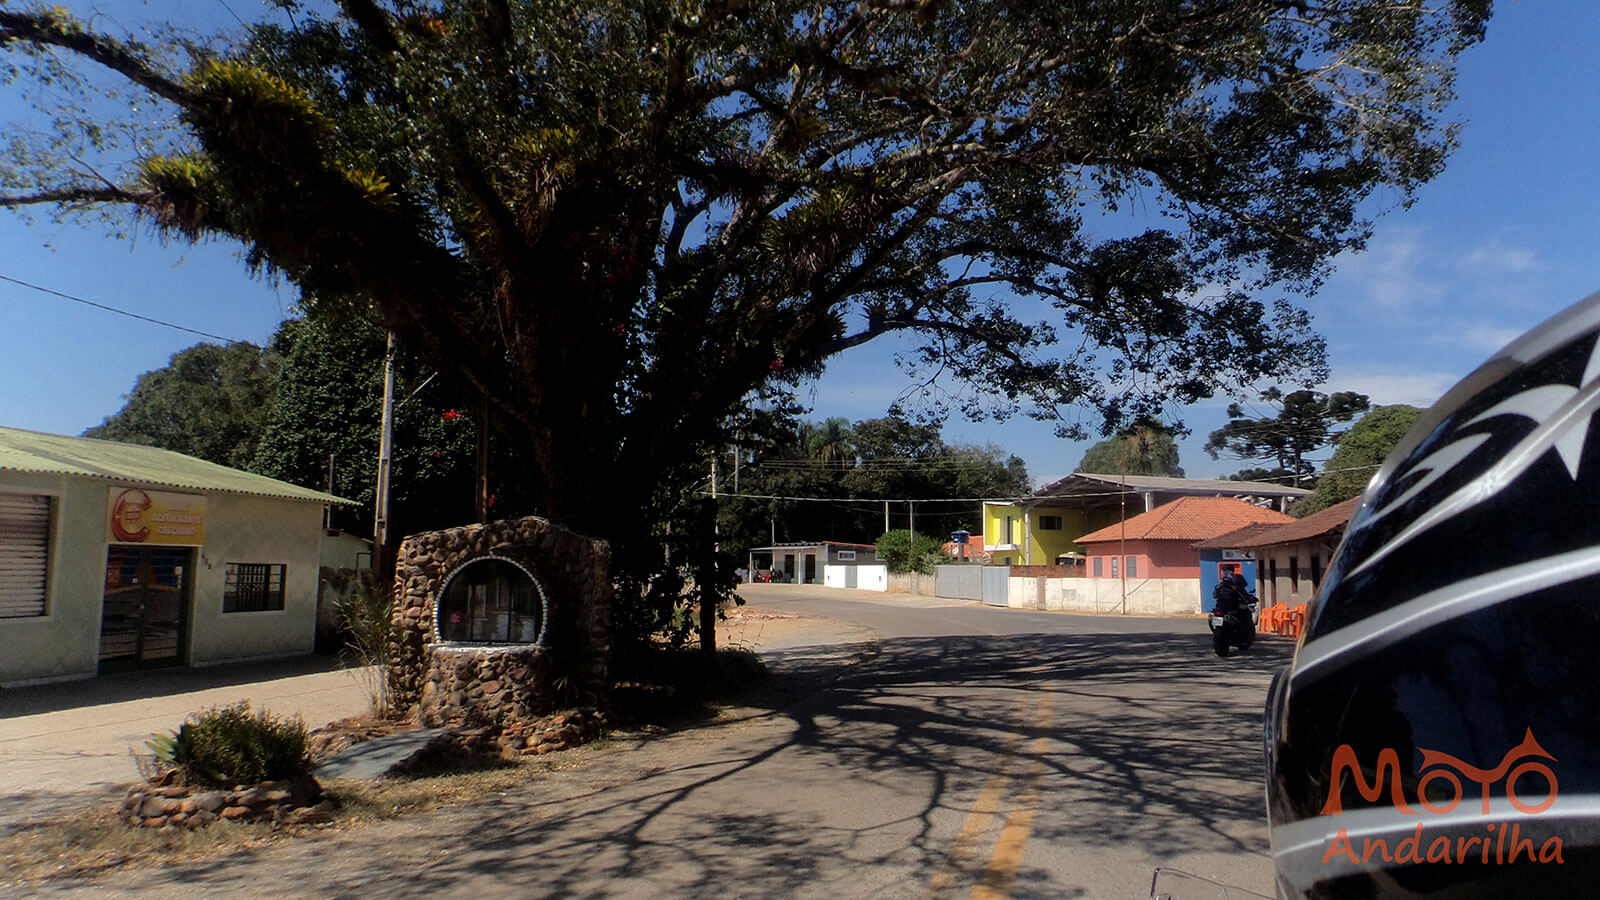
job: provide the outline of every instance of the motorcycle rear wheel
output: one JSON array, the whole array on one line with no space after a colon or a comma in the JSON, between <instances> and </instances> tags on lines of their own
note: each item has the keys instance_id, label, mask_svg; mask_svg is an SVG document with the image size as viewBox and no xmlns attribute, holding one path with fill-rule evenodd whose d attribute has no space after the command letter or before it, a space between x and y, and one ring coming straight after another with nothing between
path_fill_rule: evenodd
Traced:
<instances>
[{"instance_id":1,"label":"motorcycle rear wheel","mask_svg":"<svg viewBox=\"0 0 1600 900\"><path fill-rule=\"evenodd\" d=\"M1217 656L1226 658L1229 653L1229 642L1226 634L1227 628L1218 628L1212 633L1213 641L1213 646Z\"/></svg>"}]
</instances>

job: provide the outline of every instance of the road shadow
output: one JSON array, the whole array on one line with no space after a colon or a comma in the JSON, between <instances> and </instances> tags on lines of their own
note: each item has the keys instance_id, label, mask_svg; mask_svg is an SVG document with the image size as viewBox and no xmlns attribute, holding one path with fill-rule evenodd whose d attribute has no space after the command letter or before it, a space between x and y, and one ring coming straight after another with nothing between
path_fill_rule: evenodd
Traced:
<instances>
[{"instance_id":1,"label":"road shadow","mask_svg":"<svg viewBox=\"0 0 1600 900\"><path fill-rule=\"evenodd\" d=\"M0 689L0 719L77 709L107 704L169 696L225 687L335 671L346 667L334 656L320 654L293 657L277 660L198 667L176 667L134 672L101 675L90 678Z\"/></svg>"},{"instance_id":2,"label":"road shadow","mask_svg":"<svg viewBox=\"0 0 1600 900\"><path fill-rule=\"evenodd\" d=\"M294 892L327 897L366 897L378 886L387 897L487 894L507 889L521 896L592 898L687 896L919 896L951 869L954 835L986 785L1003 784L1001 816L1030 791L1037 799L1028 862L1016 871L1013 897L1072 897L1092 891L1043 844L1078 856L1135 847L1142 865L1194 854L1264 854L1260 728L1267 683L1293 651L1288 642L1258 643L1249 654L1218 660L1205 633L1022 635L886 639L871 659L840 672L839 661L861 650L793 654L779 679L804 688L804 698L760 709L711 739L705 730L660 739L589 763L580 779L540 781L485 802L407 818L384 829L381 846L358 831L300 842L285 855L267 847L169 867L155 877L168 884L202 885L211 894L258 885L265 871L296 871ZM969 888L975 875L969 863L951 881ZM1148 877L1148 867L1128 874L1131 893Z\"/></svg>"}]
</instances>

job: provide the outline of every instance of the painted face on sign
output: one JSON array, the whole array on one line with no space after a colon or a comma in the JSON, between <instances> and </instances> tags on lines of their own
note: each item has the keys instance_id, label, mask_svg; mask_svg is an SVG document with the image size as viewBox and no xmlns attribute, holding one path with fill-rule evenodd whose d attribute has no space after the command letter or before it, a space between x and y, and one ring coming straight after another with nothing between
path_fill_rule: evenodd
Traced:
<instances>
[{"instance_id":1,"label":"painted face on sign","mask_svg":"<svg viewBox=\"0 0 1600 900\"><path fill-rule=\"evenodd\" d=\"M119 495L114 505L112 513L112 529L118 540L129 542L143 542L148 536L151 530L143 522L144 514L151 504L150 496L142 490L128 490Z\"/></svg>"}]
</instances>

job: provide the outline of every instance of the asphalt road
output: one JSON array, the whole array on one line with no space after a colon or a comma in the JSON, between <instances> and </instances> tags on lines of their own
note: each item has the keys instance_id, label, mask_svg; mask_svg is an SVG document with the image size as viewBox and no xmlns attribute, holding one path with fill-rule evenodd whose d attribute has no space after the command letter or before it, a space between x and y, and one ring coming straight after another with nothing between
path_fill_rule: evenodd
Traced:
<instances>
[{"instance_id":1,"label":"asphalt road","mask_svg":"<svg viewBox=\"0 0 1600 900\"><path fill-rule=\"evenodd\" d=\"M1261 710L1272 671L1289 661L1290 643L1259 641L1250 653L1223 660L1212 655L1203 620L1094 617L988 608L972 603L761 584L745 594L758 608L831 620L782 640L751 639L804 693L800 701L747 711L716 727L582 752L584 765L553 773L485 803L441 810L326 836L270 845L202 863L114 873L92 882L56 882L36 889L43 896L571 897L594 898L732 897L1147 897L1152 867L1167 864L1270 894L1260 749Z\"/></svg>"}]
</instances>

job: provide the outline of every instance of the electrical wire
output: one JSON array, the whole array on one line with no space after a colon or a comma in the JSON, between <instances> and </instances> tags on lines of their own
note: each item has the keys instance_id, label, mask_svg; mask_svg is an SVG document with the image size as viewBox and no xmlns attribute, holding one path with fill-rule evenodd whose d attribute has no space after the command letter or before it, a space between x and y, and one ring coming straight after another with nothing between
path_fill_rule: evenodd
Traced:
<instances>
[{"instance_id":1,"label":"electrical wire","mask_svg":"<svg viewBox=\"0 0 1600 900\"><path fill-rule=\"evenodd\" d=\"M206 332L110 306L31 283L12 277L0 274L0 280L47 294L134 319L221 341L227 344L246 343L240 340Z\"/></svg>"}]
</instances>

